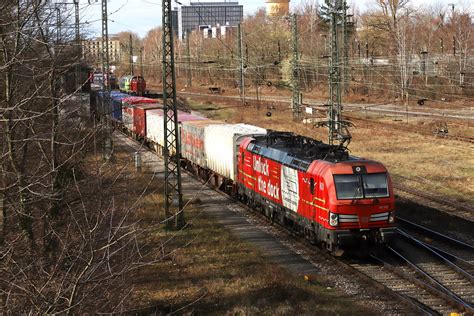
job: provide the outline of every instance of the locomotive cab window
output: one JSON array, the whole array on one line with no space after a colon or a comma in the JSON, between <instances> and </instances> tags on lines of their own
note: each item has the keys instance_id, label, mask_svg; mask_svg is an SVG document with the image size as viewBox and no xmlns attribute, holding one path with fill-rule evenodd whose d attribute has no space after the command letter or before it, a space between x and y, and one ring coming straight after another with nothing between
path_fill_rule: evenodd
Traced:
<instances>
[{"instance_id":1,"label":"locomotive cab window","mask_svg":"<svg viewBox=\"0 0 474 316\"><path fill-rule=\"evenodd\" d=\"M389 193L388 191L387 178L385 173L378 173L376 174L363 174L362 177L364 189L364 194L366 198L388 197Z\"/></svg>"},{"instance_id":2,"label":"locomotive cab window","mask_svg":"<svg viewBox=\"0 0 474 316\"><path fill-rule=\"evenodd\" d=\"M389 197L387 177L386 173L376 173L374 174L346 174L334 175L334 178L337 196L338 200L371 198Z\"/></svg>"},{"instance_id":3,"label":"locomotive cab window","mask_svg":"<svg viewBox=\"0 0 474 316\"><path fill-rule=\"evenodd\" d=\"M358 175L350 174L345 175L334 175L337 197L339 200L348 199L358 199L363 198L362 185L361 187L360 179Z\"/></svg>"}]
</instances>

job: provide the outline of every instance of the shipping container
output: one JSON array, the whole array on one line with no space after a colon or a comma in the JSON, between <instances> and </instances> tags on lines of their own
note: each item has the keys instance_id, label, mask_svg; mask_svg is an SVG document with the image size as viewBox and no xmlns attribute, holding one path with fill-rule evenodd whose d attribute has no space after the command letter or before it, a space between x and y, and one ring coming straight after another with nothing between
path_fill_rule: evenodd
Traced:
<instances>
[{"instance_id":1,"label":"shipping container","mask_svg":"<svg viewBox=\"0 0 474 316\"><path fill-rule=\"evenodd\" d=\"M133 106L133 125L132 130L139 138L146 139L146 133L147 129L146 128L147 124L146 123L146 112L156 109L160 109L164 106L162 104L154 103L148 103L144 104L137 104Z\"/></svg>"},{"instance_id":2,"label":"shipping container","mask_svg":"<svg viewBox=\"0 0 474 316\"><path fill-rule=\"evenodd\" d=\"M133 96L128 96L122 100L123 105L128 105L128 106L136 104L149 103L155 103L158 101L150 98Z\"/></svg>"},{"instance_id":3,"label":"shipping container","mask_svg":"<svg viewBox=\"0 0 474 316\"><path fill-rule=\"evenodd\" d=\"M206 158L204 145L205 127L211 125L226 124L220 121L214 120L199 120L197 121L191 121L183 122L181 126L181 150L182 156L195 164L200 166L204 168L207 168Z\"/></svg>"},{"instance_id":4,"label":"shipping container","mask_svg":"<svg viewBox=\"0 0 474 316\"><path fill-rule=\"evenodd\" d=\"M204 146L207 163L207 167L220 175L235 181L236 177L237 163L237 158L240 143L248 136L255 135L266 135L266 130L256 126L245 124L225 124L223 125L210 125L205 127Z\"/></svg>"},{"instance_id":5,"label":"shipping container","mask_svg":"<svg viewBox=\"0 0 474 316\"><path fill-rule=\"evenodd\" d=\"M155 103L157 102L153 99L141 97L131 97L129 96L123 99L122 100L122 119L124 126L127 130L131 132L133 129L133 119L134 105L138 104Z\"/></svg>"},{"instance_id":6,"label":"shipping container","mask_svg":"<svg viewBox=\"0 0 474 316\"><path fill-rule=\"evenodd\" d=\"M112 112L112 120L119 121L117 122L122 122L122 100L129 96L126 94L114 91L111 92Z\"/></svg>"},{"instance_id":7,"label":"shipping container","mask_svg":"<svg viewBox=\"0 0 474 316\"><path fill-rule=\"evenodd\" d=\"M164 125L163 116L163 110L159 109L152 110L146 111L146 130L147 140L155 144L162 146L163 144L163 129Z\"/></svg>"},{"instance_id":8,"label":"shipping container","mask_svg":"<svg viewBox=\"0 0 474 316\"><path fill-rule=\"evenodd\" d=\"M100 89L97 93L96 102L96 106L97 112L99 116L105 116L110 117L112 113L112 106L111 97L107 98L105 93L101 90Z\"/></svg>"},{"instance_id":9,"label":"shipping container","mask_svg":"<svg viewBox=\"0 0 474 316\"><path fill-rule=\"evenodd\" d=\"M146 112L146 131L147 139L152 142L162 147L164 146L164 125L163 110L150 110ZM178 111L178 121L179 123L178 128L180 128L181 122L193 121L198 120L206 120L206 118L180 111ZM174 125L171 121L168 126L169 131L170 129L171 131ZM169 141L175 142L174 137ZM170 154L175 154L175 152L171 152ZM178 129L178 135L180 133Z\"/></svg>"}]
</instances>

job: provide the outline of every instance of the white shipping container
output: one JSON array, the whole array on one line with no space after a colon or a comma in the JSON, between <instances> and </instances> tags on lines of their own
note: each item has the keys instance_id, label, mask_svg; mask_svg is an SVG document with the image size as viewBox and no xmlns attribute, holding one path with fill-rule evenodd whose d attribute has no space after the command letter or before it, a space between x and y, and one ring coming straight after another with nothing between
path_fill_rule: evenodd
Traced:
<instances>
[{"instance_id":1,"label":"white shipping container","mask_svg":"<svg viewBox=\"0 0 474 316\"><path fill-rule=\"evenodd\" d=\"M159 109L152 110L146 111L146 134L148 140L163 147L164 145L164 122L163 111Z\"/></svg>"},{"instance_id":2,"label":"white shipping container","mask_svg":"<svg viewBox=\"0 0 474 316\"><path fill-rule=\"evenodd\" d=\"M206 155L207 167L217 173L229 179L235 180L237 168L237 159L239 146L245 137L253 135L266 135L266 130L256 126L244 124L225 124L223 125L210 125L205 127L205 139L204 144Z\"/></svg>"},{"instance_id":3,"label":"white shipping container","mask_svg":"<svg viewBox=\"0 0 474 316\"><path fill-rule=\"evenodd\" d=\"M206 156L204 143L205 135L205 130L206 126L210 125L225 124L224 122L211 120L200 120L198 121L186 121L181 124L181 152L182 156L195 164L204 168L207 168Z\"/></svg>"}]
</instances>

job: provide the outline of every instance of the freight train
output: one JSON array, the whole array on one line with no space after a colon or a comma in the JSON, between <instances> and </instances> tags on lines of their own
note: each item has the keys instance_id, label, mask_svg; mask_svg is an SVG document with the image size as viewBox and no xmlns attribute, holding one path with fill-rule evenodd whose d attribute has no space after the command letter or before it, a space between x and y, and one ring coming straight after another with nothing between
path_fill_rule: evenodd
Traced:
<instances>
[{"instance_id":1,"label":"freight train","mask_svg":"<svg viewBox=\"0 0 474 316\"><path fill-rule=\"evenodd\" d=\"M350 248L357 248L387 243L395 236L394 192L388 171L381 163L352 156L346 149L292 133L273 131L247 124L233 124L212 120L196 115L178 111L181 160L183 166L204 181L208 182L266 215L271 220L289 227L297 233L332 252ZM134 97L115 92L111 95L112 102L102 102L103 94L92 92L91 97L91 113L108 116L115 125L148 145L156 151L162 154L164 133L164 115L161 104L153 99ZM110 104L110 108L105 108L104 104Z\"/></svg>"}]
</instances>

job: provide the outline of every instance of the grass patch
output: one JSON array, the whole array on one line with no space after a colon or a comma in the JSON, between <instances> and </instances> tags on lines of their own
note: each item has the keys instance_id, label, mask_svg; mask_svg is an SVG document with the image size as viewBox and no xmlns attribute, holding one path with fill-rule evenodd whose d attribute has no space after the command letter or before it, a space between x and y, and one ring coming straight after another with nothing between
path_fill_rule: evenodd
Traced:
<instances>
[{"instance_id":1,"label":"grass patch","mask_svg":"<svg viewBox=\"0 0 474 316\"><path fill-rule=\"evenodd\" d=\"M148 243L155 243L159 246L167 240L166 251L172 253L167 259L139 271L133 278L134 293L132 307L143 306L147 312L170 312L179 310L184 307L181 313L216 314L317 314L321 313L342 314L371 314L366 309L357 305L351 299L318 284L311 284L290 275L284 270L273 264L266 262L260 252L216 224L214 220L203 213L203 206L193 205L185 211L189 225L186 229L176 232L161 228L151 231L146 239ZM141 210L144 216L143 225L153 224L147 212L155 213L153 208Z\"/></svg>"},{"instance_id":2,"label":"grass patch","mask_svg":"<svg viewBox=\"0 0 474 316\"><path fill-rule=\"evenodd\" d=\"M187 101L192 110L197 111L201 113L207 117L212 119L226 121L235 114L235 107L230 106L224 103L219 105L216 105L211 102L207 101L203 101L195 100L188 98Z\"/></svg>"}]
</instances>

